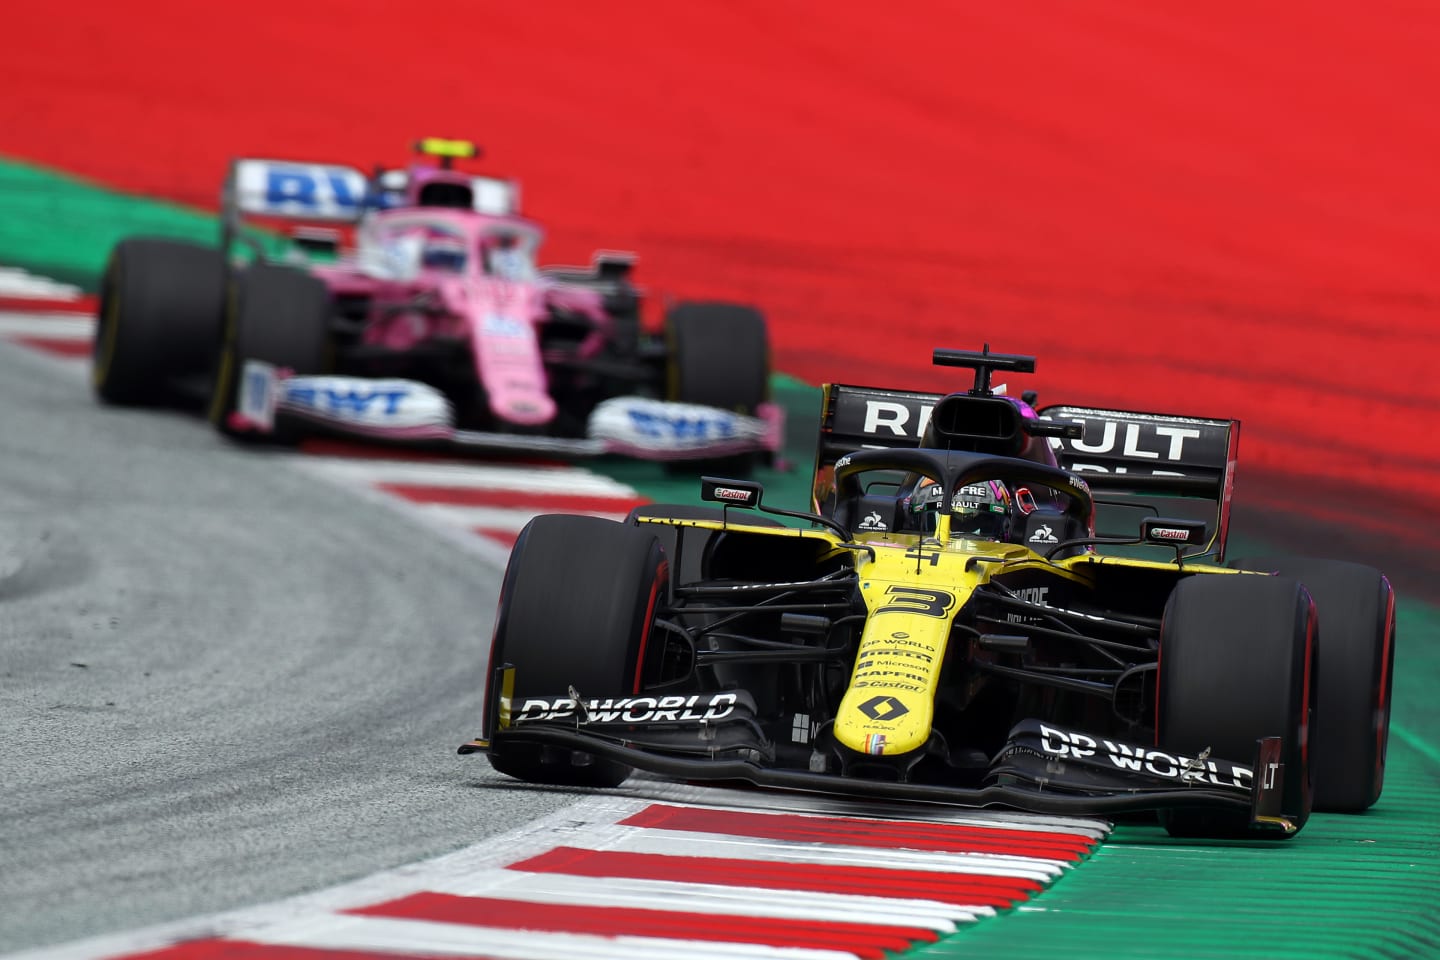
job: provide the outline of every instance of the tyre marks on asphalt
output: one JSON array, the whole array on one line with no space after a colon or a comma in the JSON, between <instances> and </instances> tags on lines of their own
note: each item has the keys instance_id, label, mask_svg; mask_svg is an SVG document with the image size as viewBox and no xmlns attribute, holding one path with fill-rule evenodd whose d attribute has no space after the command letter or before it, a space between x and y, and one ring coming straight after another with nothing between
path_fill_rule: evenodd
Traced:
<instances>
[{"instance_id":1,"label":"tyre marks on asphalt","mask_svg":"<svg viewBox=\"0 0 1440 960\"><path fill-rule=\"evenodd\" d=\"M657 784L651 797L643 780L624 796L600 796L487 845L292 901L199 921L74 944L35 955L68 960L131 958L140 960L366 960L404 955L615 960L764 957L816 960L845 957L880 958L937 942L966 926L1026 902L1090 854L1109 831L1104 821L967 811L916 810L842 801Z\"/></svg>"}]
</instances>

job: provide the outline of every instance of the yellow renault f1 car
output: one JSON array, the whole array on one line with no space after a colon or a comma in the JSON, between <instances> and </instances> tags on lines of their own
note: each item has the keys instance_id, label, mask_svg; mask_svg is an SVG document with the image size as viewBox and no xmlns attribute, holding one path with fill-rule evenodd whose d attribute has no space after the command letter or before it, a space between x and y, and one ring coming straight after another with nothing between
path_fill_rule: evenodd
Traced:
<instances>
[{"instance_id":1,"label":"yellow renault f1 car","mask_svg":"<svg viewBox=\"0 0 1440 960\"><path fill-rule=\"evenodd\" d=\"M1223 565L1239 423L1232 421L1063 406L1041 409L990 386L994 372L1031 373L1035 358L991 353L936 350L935 362L974 370L971 390L943 396L842 385L825 386L810 512L768 506L759 483L704 477L701 498L716 506L647 506L623 522L568 515L537 516L519 536L505 574L491 651L483 733L460 752L484 751L497 771L531 782L604 787L619 784L636 768L683 779L746 781L767 787L1060 813L1107 815L1156 810L1171 833L1186 836L1291 836L1313 810L1363 810L1377 801L1383 782L1395 624L1393 592L1383 574L1359 564L1294 557L1260 558Z\"/></svg>"}]
</instances>

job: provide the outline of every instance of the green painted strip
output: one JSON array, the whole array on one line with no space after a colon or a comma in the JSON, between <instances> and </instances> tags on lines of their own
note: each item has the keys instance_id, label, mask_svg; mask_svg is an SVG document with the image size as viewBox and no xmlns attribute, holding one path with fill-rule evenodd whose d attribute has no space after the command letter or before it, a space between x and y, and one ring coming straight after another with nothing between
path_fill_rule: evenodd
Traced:
<instances>
[{"instance_id":1,"label":"green painted strip","mask_svg":"<svg viewBox=\"0 0 1440 960\"><path fill-rule=\"evenodd\" d=\"M114 244L125 237L142 234L174 237L208 243L218 241L218 221L214 215L170 202L131 197L81 179L20 162L0 159L0 204L6 212L0 219L0 263L19 267L96 292L103 265Z\"/></svg>"},{"instance_id":2,"label":"green painted strip","mask_svg":"<svg viewBox=\"0 0 1440 960\"><path fill-rule=\"evenodd\" d=\"M1435 767L1440 767L1440 748L1410 730L1403 725L1392 721L1390 731L1392 738L1398 737L1427 758Z\"/></svg>"}]
</instances>

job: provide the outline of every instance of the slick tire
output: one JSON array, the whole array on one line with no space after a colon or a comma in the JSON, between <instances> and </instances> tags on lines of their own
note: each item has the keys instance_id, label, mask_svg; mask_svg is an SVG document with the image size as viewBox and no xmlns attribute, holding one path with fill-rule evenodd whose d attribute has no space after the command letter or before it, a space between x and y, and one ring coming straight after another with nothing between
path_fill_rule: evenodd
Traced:
<instances>
[{"instance_id":1,"label":"slick tire","mask_svg":"<svg viewBox=\"0 0 1440 960\"><path fill-rule=\"evenodd\" d=\"M255 435L237 427L232 417L239 403L244 365L249 360L259 360L304 376L324 373L331 367L331 346L329 332L331 304L328 290L318 278L292 267L260 263L236 274L227 306L224 335L219 344L209 408L209 421L222 433L236 439L256 439ZM294 439L279 431L268 439L280 441Z\"/></svg>"},{"instance_id":2,"label":"slick tire","mask_svg":"<svg viewBox=\"0 0 1440 960\"><path fill-rule=\"evenodd\" d=\"M759 406L768 399L771 368L768 332L764 314L751 307L726 303L682 302L671 308L665 316L665 333L669 353L667 398L673 401L716 407L748 416L756 416ZM682 463L672 466L674 470L746 474L755 465L755 455L744 455L702 464Z\"/></svg>"},{"instance_id":3,"label":"slick tire","mask_svg":"<svg viewBox=\"0 0 1440 960\"><path fill-rule=\"evenodd\" d=\"M1302 828L1312 809L1312 770L1306 736L1313 728L1316 665L1315 618L1311 597L1300 582L1289 578L1213 574L1192 576L1178 583L1168 600L1163 619L1157 694L1157 742L1159 750L1192 758L1208 748L1214 756L1247 765L1252 763L1259 737L1281 736L1284 771L1282 812ZM1248 811L1183 808L1162 811L1162 821L1172 836L1212 838L1285 838L1281 831L1251 830Z\"/></svg>"},{"instance_id":4,"label":"slick tire","mask_svg":"<svg viewBox=\"0 0 1440 960\"><path fill-rule=\"evenodd\" d=\"M1315 809L1324 812L1356 812L1366 810L1378 800L1383 786L1388 736L1396 627L1394 593L1387 579L1377 569L1352 562L1293 557L1244 558L1231 564L1240 569L1271 572L1303 582L1314 600L1318 622L1319 680L1314 751Z\"/></svg>"},{"instance_id":5,"label":"slick tire","mask_svg":"<svg viewBox=\"0 0 1440 960\"><path fill-rule=\"evenodd\" d=\"M158 238L130 238L119 242L111 252L103 274L93 351L92 386L99 400L112 405L132 405L158 402L165 399L167 386L178 377L206 373L221 332L226 266L220 251L185 242Z\"/></svg>"},{"instance_id":6,"label":"slick tire","mask_svg":"<svg viewBox=\"0 0 1440 960\"><path fill-rule=\"evenodd\" d=\"M669 398L679 402L708 405L752 416L768 396L770 368L768 333L764 316L755 308L723 303L684 302L667 311L665 322L671 358Z\"/></svg>"},{"instance_id":7,"label":"slick tire","mask_svg":"<svg viewBox=\"0 0 1440 960\"><path fill-rule=\"evenodd\" d=\"M572 687L584 698L634 694L640 687L656 609L668 586L667 560L656 537L647 530L601 518L543 514L531 520L517 538L503 581L492 644L486 701L487 729L493 733L498 715L498 676L502 666L514 667L513 703L535 696L565 696ZM570 749L493 746L488 755L492 767L503 774L532 783L595 787L616 787L630 775L630 766Z\"/></svg>"}]
</instances>

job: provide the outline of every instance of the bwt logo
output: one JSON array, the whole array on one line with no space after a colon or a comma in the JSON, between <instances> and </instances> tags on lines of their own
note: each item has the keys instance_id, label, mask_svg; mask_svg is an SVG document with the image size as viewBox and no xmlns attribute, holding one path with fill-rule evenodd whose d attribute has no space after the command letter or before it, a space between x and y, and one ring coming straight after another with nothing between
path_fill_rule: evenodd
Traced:
<instances>
[{"instance_id":1,"label":"bwt logo","mask_svg":"<svg viewBox=\"0 0 1440 960\"><path fill-rule=\"evenodd\" d=\"M627 413L637 432L647 437L684 440L705 440L728 439L736 436L735 424L730 418L710 418L702 417L670 416L631 408Z\"/></svg>"},{"instance_id":2,"label":"bwt logo","mask_svg":"<svg viewBox=\"0 0 1440 960\"><path fill-rule=\"evenodd\" d=\"M385 416L394 416L400 412L400 405L408 395L408 391L402 389L388 390L371 390L356 388L338 389L331 387L294 386L287 391L286 398L288 402L322 412L342 416L348 414L363 416L374 413Z\"/></svg>"}]
</instances>

